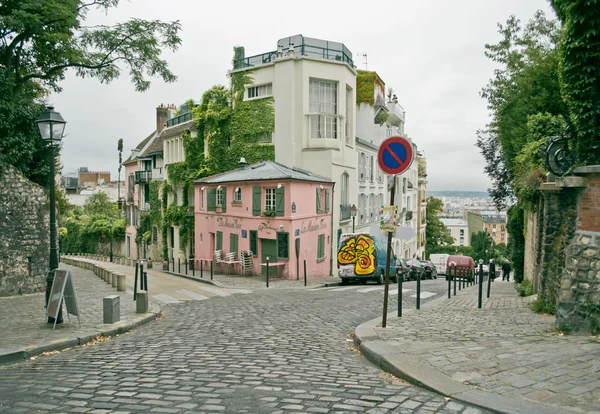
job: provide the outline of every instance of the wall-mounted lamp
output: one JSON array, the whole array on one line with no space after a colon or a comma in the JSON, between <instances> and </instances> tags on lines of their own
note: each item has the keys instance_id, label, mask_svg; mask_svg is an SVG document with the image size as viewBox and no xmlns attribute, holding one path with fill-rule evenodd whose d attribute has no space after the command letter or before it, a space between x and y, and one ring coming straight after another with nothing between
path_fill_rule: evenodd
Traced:
<instances>
[{"instance_id":1,"label":"wall-mounted lamp","mask_svg":"<svg viewBox=\"0 0 600 414\"><path fill-rule=\"evenodd\" d=\"M236 187L235 190L236 192L240 191L240 187Z\"/></svg>"},{"instance_id":2,"label":"wall-mounted lamp","mask_svg":"<svg viewBox=\"0 0 600 414\"><path fill-rule=\"evenodd\" d=\"M284 226L282 225L279 226L279 231L282 232L283 232L284 228Z\"/></svg>"},{"instance_id":3,"label":"wall-mounted lamp","mask_svg":"<svg viewBox=\"0 0 600 414\"><path fill-rule=\"evenodd\" d=\"M203 187L205 186L201 187L201 190L204 191L205 187Z\"/></svg>"},{"instance_id":4,"label":"wall-mounted lamp","mask_svg":"<svg viewBox=\"0 0 600 414\"><path fill-rule=\"evenodd\" d=\"M323 185L320 185L320 189L322 190L324 188Z\"/></svg>"},{"instance_id":5,"label":"wall-mounted lamp","mask_svg":"<svg viewBox=\"0 0 600 414\"><path fill-rule=\"evenodd\" d=\"M282 186L282 184L280 183L279 184L278 182L277 187L279 190Z\"/></svg>"},{"instance_id":6,"label":"wall-mounted lamp","mask_svg":"<svg viewBox=\"0 0 600 414\"><path fill-rule=\"evenodd\" d=\"M220 184L217 188L217 190L220 190L222 187Z\"/></svg>"}]
</instances>

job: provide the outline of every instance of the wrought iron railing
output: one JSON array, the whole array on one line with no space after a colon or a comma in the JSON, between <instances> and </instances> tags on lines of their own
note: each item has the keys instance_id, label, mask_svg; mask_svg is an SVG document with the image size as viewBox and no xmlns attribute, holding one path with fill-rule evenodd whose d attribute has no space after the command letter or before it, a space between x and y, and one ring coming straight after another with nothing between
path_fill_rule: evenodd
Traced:
<instances>
[{"instance_id":1,"label":"wrought iron railing","mask_svg":"<svg viewBox=\"0 0 600 414\"><path fill-rule=\"evenodd\" d=\"M278 51L272 51L253 56L236 59L233 65L235 70L254 66L272 62L276 57L289 55L293 49L294 55L298 55L337 61L346 63L353 68L354 66L352 58L352 53L341 43L309 38L299 35L278 40Z\"/></svg>"},{"instance_id":2,"label":"wrought iron railing","mask_svg":"<svg viewBox=\"0 0 600 414\"><path fill-rule=\"evenodd\" d=\"M349 204L343 204L341 205L340 206L340 221L349 220L351 217L351 205Z\"/></svg>"},{"instance_id":3,"label":"wrought iron railing","mask_svg":"<svg viewBox=\"0 0 600 414\"><path fill-rule=\"evenodd\" d=\"M152 179L152 172L150 171L136 171L135 174L135 184L149 184Z\"/></svg>"},{"instance_id":4,"label":"wrought iron railing","mask_svg":"<svg viewBox=\"0 0 600 414\"><path fill-rule=\"evenodd\" d=\"M188 113L185 113L167 120L166 124L167 128L186 122L192 120L192 113L190 112L186 112Z\"/></svg>"}]
</instances>

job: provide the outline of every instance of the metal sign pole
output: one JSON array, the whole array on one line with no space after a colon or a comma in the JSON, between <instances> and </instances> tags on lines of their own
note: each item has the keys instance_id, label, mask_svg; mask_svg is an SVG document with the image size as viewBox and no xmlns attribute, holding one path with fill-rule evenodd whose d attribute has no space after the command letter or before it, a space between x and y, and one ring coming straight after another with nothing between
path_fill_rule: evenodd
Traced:
<instances>
[{"instance_id":1,"label":"metal sign pole","mask_svg":"<svg viewBox=\"0 0 600 414\"><path fill-rule=\"evenodd\" d=\"M388 232L386 261L385 276L384 302L383 309L382 327L385 328L387 320L387 311L389 288L389 282L390 262L392 246L392 240L393 232ZM396 176L392 176L393 182L391 189L390 201L390 205L394 206ZM401 291L399 288L398 294L401 295Z\"/></svg>"}]
</instances>

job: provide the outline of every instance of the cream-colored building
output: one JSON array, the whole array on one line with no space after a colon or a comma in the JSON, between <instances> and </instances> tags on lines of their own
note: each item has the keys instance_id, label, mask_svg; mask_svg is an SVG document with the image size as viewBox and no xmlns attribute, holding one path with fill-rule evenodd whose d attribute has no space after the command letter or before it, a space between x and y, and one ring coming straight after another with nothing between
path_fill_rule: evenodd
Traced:
<instances>
[{"instance_id":1,"label":"cream-colored building","mask_svg":"<svg viewBox=\"0 0 600 414\"><path fill-rule=\"evenodd\" d=\"M453 245L462 246L470 246L470 237L468 223L467 219L451 218L441 218L442 223L446 226L450 235L455 239Z\"/></svg>"}]
</instances>

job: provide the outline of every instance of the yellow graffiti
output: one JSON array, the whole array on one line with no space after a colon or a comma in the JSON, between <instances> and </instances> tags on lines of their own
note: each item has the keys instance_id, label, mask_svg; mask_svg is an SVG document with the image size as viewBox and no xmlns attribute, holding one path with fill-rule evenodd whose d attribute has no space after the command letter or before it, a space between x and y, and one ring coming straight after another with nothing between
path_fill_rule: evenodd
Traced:
<instances>
[{"instance_id":1,"label":"yellow graffiti","mask_svg":"<svg viewBox=\"0 0 600 414\"><path fill-rule=\"evenodd\" d=\"M376 264L375 255L375 250L372 238L362 235L358 235L360 236L348 238L341 247L338 253L338 261L340 265L354 264L355 268L355 273L358 275L369 275L374 273Z\"/></svg>"}]
</instances>

